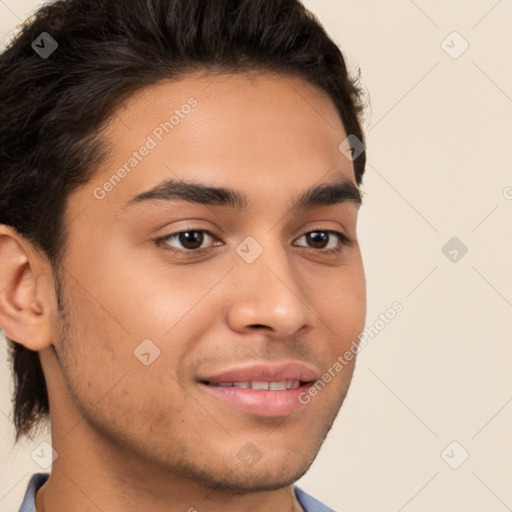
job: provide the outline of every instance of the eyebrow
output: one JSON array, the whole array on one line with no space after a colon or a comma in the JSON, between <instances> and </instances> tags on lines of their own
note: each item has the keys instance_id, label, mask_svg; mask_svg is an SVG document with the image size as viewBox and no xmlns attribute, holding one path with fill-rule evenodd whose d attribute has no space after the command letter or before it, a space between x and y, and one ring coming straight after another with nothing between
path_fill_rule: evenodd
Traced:
<instances>
[{"instance_id":1,"label":"eyebrow","mask_svg":"<svg viewBox=\"0 0 512 512\"><path fill-rule=\"evenodd\" d=\"M150 189L135 196L121 208L125 210L135 205L147 202L163 202L182 201L204 205L227 207L241 212L247 210L249 206L249 201L246 195L239 191L223 187L216 187L188 181L168 179ZM307 190L298 197L292 208L292 213L301 213L315 208L349 202L359 208L362 203L362 197L360 191L354 183L343 178L329 183L324 183Z\"/></svg>"}]
</instances>

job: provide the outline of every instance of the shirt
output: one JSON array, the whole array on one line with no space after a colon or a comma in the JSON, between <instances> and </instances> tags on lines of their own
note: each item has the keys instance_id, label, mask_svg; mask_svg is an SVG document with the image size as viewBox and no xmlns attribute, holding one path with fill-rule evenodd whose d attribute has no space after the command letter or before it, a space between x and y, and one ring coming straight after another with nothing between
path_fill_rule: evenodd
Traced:
<instances>
[{"instance_id":1,"label":"shirt","mask_svg":"<svg viewBox=\"0 0 512 512\"><path fill-rule=\"evenodd\" d=\"M19 512L36 512L35 501L35 496L38 489L45 483L49 476L49 473L38 473L33 474L28 484L26 492ZM328 507L317 500L296 486L293 486L296 497L305 512L335 512L334 510Z\"/></svg>"}]
</instances>

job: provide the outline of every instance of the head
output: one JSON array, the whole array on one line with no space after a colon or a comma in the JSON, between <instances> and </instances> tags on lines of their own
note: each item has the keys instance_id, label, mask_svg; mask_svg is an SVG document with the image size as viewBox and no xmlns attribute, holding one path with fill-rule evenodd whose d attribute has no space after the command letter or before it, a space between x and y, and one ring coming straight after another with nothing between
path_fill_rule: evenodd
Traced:
<instances>
[{"instance_id":1,"label":"head","mask_svg":"<svg viewBox=\"0 0 512 512\"><path fill-rule=\"evenodd\" d=\"M310 369L303 385L323 375L363 329L366 310L364 273L355 231L366 156L364 150L351 160L339 147L346 139L364 142L360 118L364 106L357 80L349 75L341 51L298 0L134 0L128 3L105 0L67 0L46 5L25 26L0 57L2 119L0 125L0 236L1 280L0 323L10 344L14 382L14 415L17 437L29 436L52 412L65 434L72 429L66 411L72 411L103 438L156 467L192 476L208 485L237 489L277 488L294 481L307 470L338 413L351 380L355 359L325 385L316 397L287 414L246 410L223 402L207 388L226 369L263 363L299 362ZM31 46L43 31L58 42L58 48L44 59ZM243 465L244 450L255 450L261 463ZM225 467L238 467L228 478Z\"/></svg>"}]
</instances>

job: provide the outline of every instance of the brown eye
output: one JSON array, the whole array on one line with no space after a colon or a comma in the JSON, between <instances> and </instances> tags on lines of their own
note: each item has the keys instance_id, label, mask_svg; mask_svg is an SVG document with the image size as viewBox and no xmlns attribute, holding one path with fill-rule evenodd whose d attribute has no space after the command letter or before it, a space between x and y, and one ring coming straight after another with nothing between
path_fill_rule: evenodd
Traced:
<instances>
[{"instance_id":1,"label":"brown eye","mask_svg":"<svg viewBox=\"0 0 512 512\"><path fill-rule=\"evenodd\" d=\"M204 240L204 236L203 232L199 231L189 231L187 232L183 232L178 234L178 239L179 241L185 249L191 249L191 250L200 248Z\"/></svg>"},{"instance_id":2,"label":"brown eye","mask_svg":"<svg viewBox=\"0 0 512 512\"><path fill-rule=\"evenodd\" d=\"M308 243L312 248L320 249L324 249L327 243L329 242L330 234L322 231L314 231L306 234L305 236Z\"/></svg>"},{"instance_id":3,"label":"brown eye","mask_svg":"<svg viewBox=\"0 0 512 512\"><path fill-rule=\"evenodd\" d=\"M203 247L203 244L209 239L213 240L213 235L205 230L189 230L175 233L162 237L157 241L163 245L169 250L179 252L187 252L198 251L208 247Z\"/></svg>"},{"instance_id":4,"label":"brown eye","mask_svg":"<svg viewBox=\"0 0 512 512\"><path fill-rule=\"evenodd\" d=\"M344 234L338 232L327 230L317 230L306 233L297 240L305 239L306 246L310 248L328 252L328 250L332 250L336 251L341 249L341 246L345 243L346 239ZM304 244L298 244L302 246Z\"/></svg>"}]
</instances>

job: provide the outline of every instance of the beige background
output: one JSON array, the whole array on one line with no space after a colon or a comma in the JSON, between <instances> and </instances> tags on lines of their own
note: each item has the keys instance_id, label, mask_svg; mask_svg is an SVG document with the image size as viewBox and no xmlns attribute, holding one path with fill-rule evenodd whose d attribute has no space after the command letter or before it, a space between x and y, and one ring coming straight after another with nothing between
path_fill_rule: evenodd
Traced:
<instances>
[{"instance_id":1,"label":"beige background","mask_svg":"<svg viewBox=\"0 0 512 512\"><path fill-rule=\"evenodd\" d=\"M330 34L339 42L350 61L360 66L372 101L372 112L367 121L369 164L364 186L365 196L359 227L368 284L368 326L398 300L404 309L372 339L360 355L351 390L336 423L310 472L298 484L338 511L379 512L475 511L498 512L512 509L512 342L512 143L512 1L374 0L306 0L305 4L317 14ZM0 366L1 389L0 398L0 511L17 511L30 474L41 470L29 456L39 442L12 447L13 431L9 422L11 385L2 344ZM21 0L0 0L0 37L1 41L41 2ZM453 236L469 249L462 258L460 248L448 258L441 250ZM470 46L460 56L465 40Z\"/></svg>"}]
</instances>

